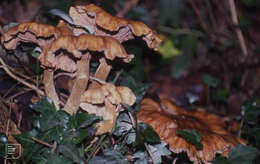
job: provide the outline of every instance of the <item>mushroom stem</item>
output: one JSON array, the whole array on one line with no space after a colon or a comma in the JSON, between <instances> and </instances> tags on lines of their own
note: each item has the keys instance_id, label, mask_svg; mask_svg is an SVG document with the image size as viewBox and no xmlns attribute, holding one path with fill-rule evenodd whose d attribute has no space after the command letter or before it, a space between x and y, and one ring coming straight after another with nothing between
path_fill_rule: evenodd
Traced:
<instances>
[{"instance_id":1,"label":"mushroom stem","mask_svg":"<svg viewBox=\"0 0 260 164\"><path fill-rule=\"evenodd\" d=\"M58 96L56 92L55 86L54 83L54 72L55 71L51 70L46 69L45 71L44 69L44 75L43 79L46 95L51 98L54 103L55 106L58 111L60 109L59 104L60 104Z\"/></svg>"},{"instance_id":2,"label":"mushroom stem","mask_svg":"<svg viewBox=\"0 0 260 164\"><path fill-rule=\"evenodd\" d=\"M106 81L107 78L109 74L111 69L112 69L112 66L107 64L106 60L103 56L99 61L100 61L100 64L96 71L95 76L93 76L97 79L104 81ZM100 87L100 85L97 81L93 81L90 85L89 88L96 88Z\"/></svg>"},{"instance_id":3,"label":"mushroom stem","mask_svg":"<svg viewBox=\"0 0 260 164\"><path fill-rule=\"evenodd\" d=\"M71 93L63 109L64 110L69 113L72 114L76 113L76 111L79 107L80 103L80 98L84 91L85 91L89 78L89 65L91 57L89 53L83 55L81 59L77 62L77 67L78 69L74 85L73 86Z\"/></svg>"}]
</instances>

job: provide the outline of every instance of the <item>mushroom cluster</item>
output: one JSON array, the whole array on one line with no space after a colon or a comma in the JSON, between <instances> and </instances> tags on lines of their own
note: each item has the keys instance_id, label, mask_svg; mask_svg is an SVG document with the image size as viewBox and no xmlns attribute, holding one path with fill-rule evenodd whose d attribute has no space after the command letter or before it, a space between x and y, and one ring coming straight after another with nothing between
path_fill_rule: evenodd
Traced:
<instances>
[{"instance_id":1,"label":"mushroom cluster","mask_svg":"<svg viewBox=\"0 0 260 164\"><path fill-rule=\"evenodd\" d=\"M114 59L117 58L123 62L128 63L133 59L134 55L127 53L121 43L128 40L136 37L141 38L147 43L148 47L152 48L156 50L161 41L154 31L141 22L128 20L112 16L101 8L95 5L91 4L84 6L79 6L71 7L69 13L70 20L60 20L57 26L48 25L35 22L22 23L12 28L1 37L1 41L5 48L9 50L14 50L21 43L34 43L40 47L41 53L38 59L44 69L43 79L45 94L52 99L57 110L61 109L66 111L71 114L75 113L79 107L87 111L104 117L104 121L97 130L100 135L112 129L117 115L123 108L121 104L134 105L136 97L129 88L123 87L117 87L106 82L106 80L112 68ZM64 72L73 78L74 83L67 100L64 106L61 105L60 98L57 92L54 80L54 75L58 72ZM92 56L98 54L99 56L99 66L93 74L95 80L90 80L90 65ZM109 126L107 128L101 127L105 125Z\"/></svg>"}]
</instances>

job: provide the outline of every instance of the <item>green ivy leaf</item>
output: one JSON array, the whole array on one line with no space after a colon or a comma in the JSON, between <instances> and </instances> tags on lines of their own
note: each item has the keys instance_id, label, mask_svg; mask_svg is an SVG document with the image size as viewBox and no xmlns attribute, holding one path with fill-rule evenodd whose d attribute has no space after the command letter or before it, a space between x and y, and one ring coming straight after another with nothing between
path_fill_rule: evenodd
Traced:
<instances>
[{"instance_id":1,"label":"green ivy leaf","mask_svg":"<svg viewBox=\"0 0 260 164\"><path fill-rule=\"evenodd\" d=\"M195 129L190 130L186 129L181 129L183 130L178 130L177 129L176 134L179 135L184 138L189 142L195 146L197 150L199 150L203 148L203 145L199 142L201 142L201 134Z\"/></svg>"},{"instance_id":2,"label":"green ivy leaf","mask_svg":"<svg viewBox=\"0 0 260 164\"><path fill-rule=\"evenodd\" d=\"M162 163L162 156L166 156L171 154L171 152L166 146L167 144L163 142L159 143L161 144L151 145L149 143L148 147L150 150L152 154L153 158L156 162L157 163Z\"/></svg>"},{"instance_id":3,"label":"green ivy leaf","mask_svg":"<svg viewBox=\"0 0 260 164\"><path fill-rule=\"evenodd\" d=\"M211 95L211 99L212 101L217 103L220 102L227 102L228 97L229 95L229 91L227 90L218 90L218 91L212 94Z\"/></svg>"},{"instance_id":4,"label":"green ivy leaf","mask_svg":"<svg viewBox=\"0 0 260 164\"><path fill-rule=\"evenodd\" d=\"M117 136L121 136L125 134L130 130L133 128L131 120L128 114L124 112L125 113L122 113L118 116L114 132L112 133Z\"/></svg>"},{"instance_id":5,"label":"green ivy leaf","mask_svg":"<svg viewBox=\"0 0 260 164\"><path fill-rule=\"evenodd\" d=\"M41 113L43 116L46 115L50 115L54 112L56 111L55 106L53 102L50 98L46 97L43 98L39 101L31 105L31 108L37 112Z\"/></svg>"},{"instance_id":6,"label":"green ivy leaf","mask_svg":"<svg viewBox=\"0 0 260 164\"><path fill-rule=\"evenodd\" d=\"M149 158L150 158L146 151L142 152L144 151L139 151L133 154L133 159L139 159L137 160L136 160L134 164L147 164L149 162Z\"/></svg>"},{"instance_id":7,"label":"green ivy leaf","mask_svg":"<svg viewBox=\"0 0 260 164\"><path fill-rule=\"evenodd\" d=\"M59 145L58 144L57 152L61 153L63 156L67 158L72 160L73 162L78 163L83 163L84 161L84 154L82 149L78 149L75 144L71 141L64 141L64 142Z\"/></svg>"},{"instance_id":8,"label":"green ivy leaf","mask_svg":"<svg viewBox=\"0 0 260 164\"><path fill-rule=\"evenodd\" d=\"M167 40L163 40L165 41L161 44L160 45L158 49L159 52L161 53L164 60L167 60L171 58L176 56L181 55L180 49L179 51L174 45L173 41L169 39L165 39Z\"/></svg>"},{"instance_id":9,"label":"green ivy leaf","mask_svg":"<svg viewBox=\"0 0 260 164\"><path fill-rule=\"evenodd\" d=\"M127 164L129 163L127 159L127 158L124 157L121 153L116 150L109 148L108 148L104 150L104 157L96 156L92 158L89 162L89 164Z\"/></svg>"},{"instance_id":10,"label":"green ivy leaf","mask_svg":"<svg viewBox=\"0 0 260 164\"><path fill-rule=\"evenodd\" d=\"M154 143L158 143L160 142L160 138L156 132L155 132L151 126L145 123L139 123L137 126L137 136L141 141L141 142Z\"/></svg>"},{"instance_id":11,"label":"green ivy leaf","mask_svg":"<svg viewBox=\"0 0 260 164\"><path fill-rule=\"evenodd\" d=\"M73 164L73 161L69 159L59 155L51 153L50 152L47 156L46 154L47 159L46 157L46 163L44 164Z\"/></svg>"},{"instance_id":12,"label":"green ivy leaf","mask_svg":"<svg viewBox=\"0 0 260 164\"><path fill-rule=\"evenodd\" d=\"M246 146L239 144L232 148L232 149L229 154L228 158L218 157L213 160L213 163L216 164L247 164L251 164L256 157L258 152L257 149L254 148L249 146Z\"/></svg>"},{"instance_id":13,"label":"green ivy leaf","mask_svg":"<svg viewBox=\"0 0 260 164\"><path fill-rule=\"evenodd\" d=\"M70 117L69 123L69 127L72 128L85 128L100 120L102 120L102 118L97 116L94 114L89 114L85 112L86 113L78 113Z\"/></svg>"},{"instance_id":14,"label":"green ivy leaf","mask_svg":"<svg viewBox=\"0 0 260 164\"><path fill-rule=\"evenodd\" d=\"M136 111L140 109L139 106L140 108L140 102L143 98L143 97L148 90L151 86L151 84L145 83L143 83L134 79L134 78L130 76L126 76L122 82L121 81L120 85L129 87L132 90L136 97L136 104L135 109Z\"/></svg>"}]
</instances>

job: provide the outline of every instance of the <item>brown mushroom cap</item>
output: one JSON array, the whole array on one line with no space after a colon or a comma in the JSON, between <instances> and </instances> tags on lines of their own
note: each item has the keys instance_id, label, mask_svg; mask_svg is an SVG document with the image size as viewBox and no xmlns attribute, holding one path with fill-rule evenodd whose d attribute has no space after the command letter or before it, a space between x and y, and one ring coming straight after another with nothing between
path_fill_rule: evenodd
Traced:
<instances>
[{"instance_id":1,"label":"brown mushroom cap","mask_svg":"<svg viewBox=\"0 0 260 164\"><path fill-rule=\"evenodd\" d=\"M161 43L161 39L156 35L154 31L151 30L148 26L141 22L137 21L132 21L117 17L111 15L98 6L91 4L86 6L81 6L71 7L69 13L75 24L79 25L83 27L85 26L89 26L93 28L94 30L94 34L97 35L107 36L111 36L115 38L121 42L129 40L134 38L134 36L140 37L144 40L145 40L147 44L150 48L157 49L158 45ZM86 33L81 29L74 29L74 33L77 34Z\"/></svg>"},{"instance_id":2,"label":"brown mushroom cap","mask_svg":"<svg viewBox=\"0 0 260 164\"><path fill-rule=\"evenodd\" d=\"M86 102L92 104L101 104L105 102L105 99L107 99L111 102L110 103L118 105L118 104L123 103L131 106L132 105L135 103L136 99L135 95L134 94L129 88L121 86L116 87L115 85L107 83L98 88L91 88L84 92L84 93L81 97L81 102Z\"/></svg>"},{"instance_id":3,"label":"brown mushroom cap","mask_svg":"<svg viewBox=\"0 0 260 164\"><path fill-rule=\"evenodd\" d=\"M118 112L117 114L116 111L116 106L112 104L107 100L105 100L105 104L101 106L99 105L95 105L87 103L81 103L80 106L81 108L91 114L96 114L97 116L101 116L103 117L103 121L96 124L97 126L97 128L96 135L100 135L111 131L115 125Z\"/></svg>"},{"instance_id":4,"label":"brown mushroom cap","mask_svg":"<svg viewBox=\"0 0 260 164\"><path fill-rule=\"evenodd\" d=\"M54 54L57 53L59 49L60 50L65 50L70 53L72 54L73 58L77 59L81 58L81 52L84 51L93 51L104 52L105 57L110 60L114 60L117 57L123 59L124 62L129 62L133 59L133 55L128 55L125 50L123 46L116 40L110 37L96 36L85 34L83 34L79 36L62 36L57 39L50 44L49 46L45 47L42 53L39 58L43 66L49 67L57 69L61 69L69 72L73 72L76 71L76 66L74 60L70 58L67 56L61 55L61 56Z\"/></svg>"},{"instance_id":5,"label":"brown mushroom cap","mask_svg":"<svg viewBox=\"0 0 260 164\"><path fill-rule=\"evenodd\" d=\"M187 112L181 108L177 107L169 101L165 99L161 101L161 105L151 99L143 99L141 103L141 109L137 114L138 120L146 123L150 124L160 137L163 140L169 144L171 151L176 153L185 152L187 153L191 161L197 163L201 160L202 162L206 163L214 158L217 153L221 154L223 156L227 156L232 147L242 141L237 138L232 136L225 128L224 124L216 115L205 112ZM201 143L203 146L202 150L196 150L195 146L186 141L185 139L177 135L175 131L183 129L196 129L201 133L202 137Z\"/></svg>"},{"instance_id":6,"label":"brown mushroom cap","mask_svg":"<svg viewBox=\"0 0 260 164\"><path fill-rule=\"evenodd\" d=\"M42 48L46 45L50 43L56 38L62 35L69 35L73 33L67 28L63 28L65 27L64 22L60 22L58 26L56 27L49 25L33 22L29 22L27 23L22 23L14 27L9 30L1 37L1 41L6 48L9 49L15 49L19 42L26 42L35 43L39 45Z\"/></svg>"}]
</instances>

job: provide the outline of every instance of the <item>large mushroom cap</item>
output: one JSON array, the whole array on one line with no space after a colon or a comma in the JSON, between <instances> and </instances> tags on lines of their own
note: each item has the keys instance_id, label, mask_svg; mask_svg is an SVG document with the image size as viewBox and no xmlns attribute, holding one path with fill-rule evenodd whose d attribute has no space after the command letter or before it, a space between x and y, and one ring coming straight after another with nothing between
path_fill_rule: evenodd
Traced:
<instances>
[{"instance_id":1,"label":"large mushroom cap","mask_svg":"<svg viewBox=\"0 0 260 164\"><path fill-rule=\"evenodd\" d=\"M224 124L216 115L205 112L187 112L181 108L177 107L169 101L165 99L161 101L161 105L151 99L143 99L141 103L141 109L137 114L138 120L146 123L150 124L160 137L163 140L169 144L171 151L176 152L174 153L186 152L192 162L199 163L197 162L201 161L205 163L212 160L215 156L218 153L224 156L227 156L232 147L241 141L237 138L232 136L225 128ZM189 143L188 141L176 134L176 130L182 130L184 129L188 129L190 130L195 129L199 131L202 136L201 144L204 146L201 150L196 150L195 146Z\"/></svg>"},{"instance_id":2,"label":"large mushroom cap","mask_svg":"<svg viewBox=\"0 0 260 164\"><path fill-rule=\"evenodd\" d=\"M79 25L83 27L85 26L89 26L93 28L94 30L94 34L97 35L107 36L111 36L115 38L121 42L129 40L134 38L134 36L140 37L145 40L147 44L150 48L157 49L158 45L161 43L161 39L157 36L155 32L151 30L148 26L141 22L137 21L132 21L125 19L113 16L96 5L90 4L91 5L81 6L71 7L69 13L75 24ZM85 33L82 29L75 29L74 33L78 34Z\"/></svg>"},{"instance_id":3,"label":"large mushroom cap","mask_svg":"<svg viewBox=\"0 0 260 164\"><path fill-rule=\"evenodd\" d=\"M9 30L1 37L1 41L6 48L9 49L15 49L19 42L28 42L37 44L42 48L46 45L50 43L56 38L62 35L68 35L72 33L68 28L64 28L64 24L63 26L61 21L57 27L51 26L53 25L48 25L35 22L29 22L27 23L22 23L14 27Z\"/></svg>"},{"instance_id":4,"label":"large mushroom cap","mask_svg":"<svg viewBox=\"0 0 260 164\"><path fill-rule=\"evenodd\" d=\"M81 52L89 51L93 51L104 52L105 57L110 60L114 60L117 57L123 59L124 62L130 62L134 55L128 55L123 46L116 40L110 37L96 36L85 34L83 34L79 36L62 36L52 42L49 46L45 47L42 53L39 58L43 66L49 67L57 69L61 69L70 72L76 71L75 60L81 58ZM71 59L69 56L61 55L57 54L60 50L65 50L69 53L72 54Z\"/></svg>"}]
</instances>

